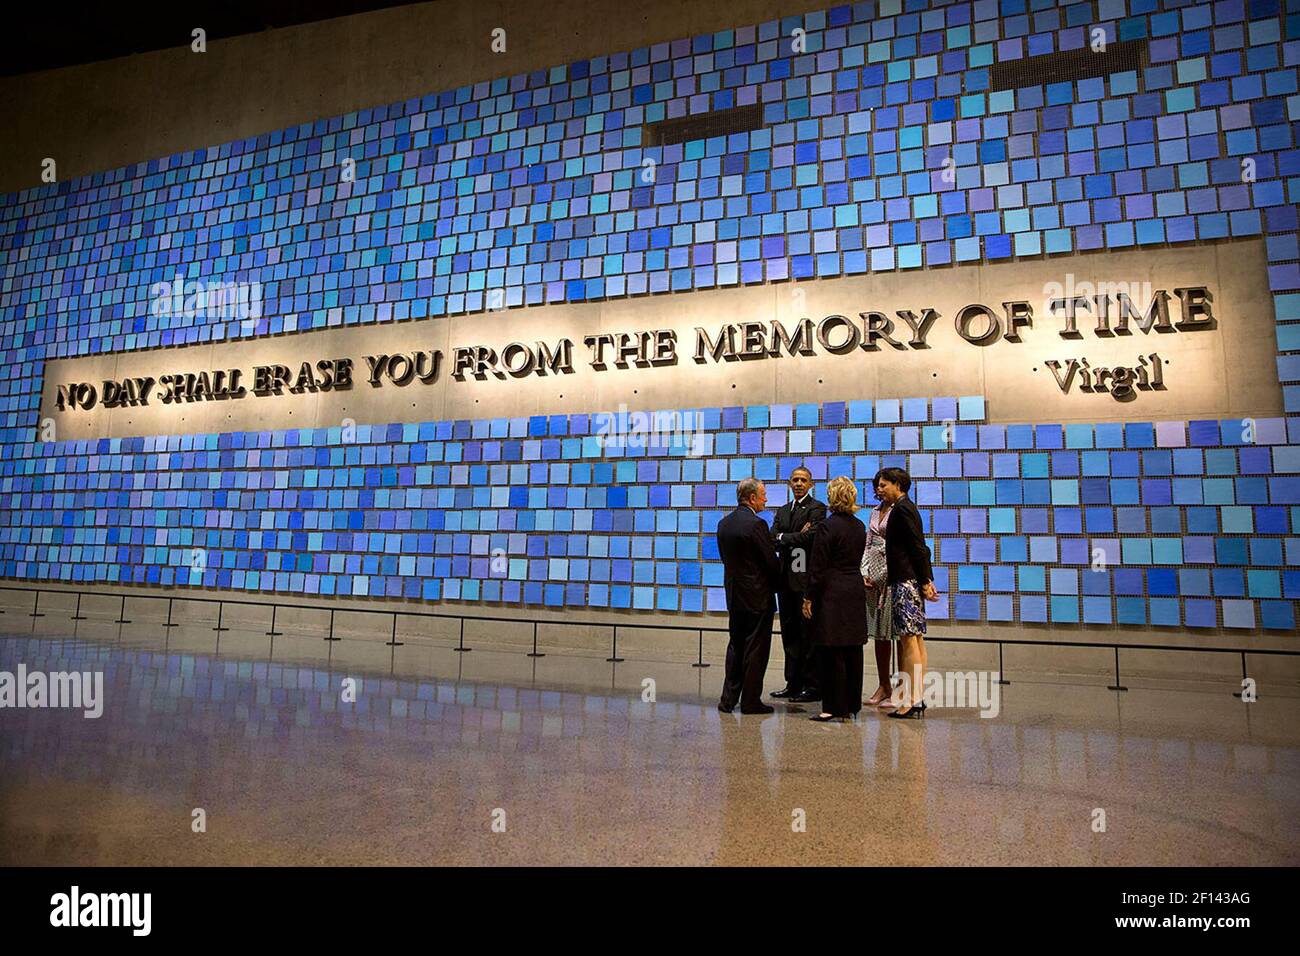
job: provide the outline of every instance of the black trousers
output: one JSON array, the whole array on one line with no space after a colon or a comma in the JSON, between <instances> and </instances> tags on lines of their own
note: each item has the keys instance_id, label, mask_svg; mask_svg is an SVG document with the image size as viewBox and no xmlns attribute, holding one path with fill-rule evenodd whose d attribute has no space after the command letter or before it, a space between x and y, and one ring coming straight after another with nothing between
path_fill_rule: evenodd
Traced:
<instances>
[{"instance_id":1,"label":"black trousers","mask_svg":"<svg viewBox=\"0 0 1300 956\"><path fill-rule=\"evenodd\" d=\"M820 672L817 662L818 647L812 643L809 626L811 622L802 617L803 593L782 589L779 592L779 608L784 656L784 675L787 687L795 692L816 691L820 683Z\"/></svg>"},{"instance_id":2,"label":"black trousers","mask_svg":"<svg viewBox=\"0 0 1300 956\"><path fill-rule=\"evenodd\" d=\"M833 646L822 645L817 649L822 672L822 711L840 717L856 714L861 710L862 698L864 657L862 645Z\"/></svg>"},{"instance_id":3,"label":"black trousers","mask_svg":"<svg viewBox=\"0 0 1300 956\"><path fill-rule=\"evenodd\" d=\"M724 683L720 703L731 708L739 702L742 709L748 709L761 704L764 678L769 658L774 614L773 608L757 613L737 608L729 611L729 641L726 654Z\"/></svg>"}]
</instances>

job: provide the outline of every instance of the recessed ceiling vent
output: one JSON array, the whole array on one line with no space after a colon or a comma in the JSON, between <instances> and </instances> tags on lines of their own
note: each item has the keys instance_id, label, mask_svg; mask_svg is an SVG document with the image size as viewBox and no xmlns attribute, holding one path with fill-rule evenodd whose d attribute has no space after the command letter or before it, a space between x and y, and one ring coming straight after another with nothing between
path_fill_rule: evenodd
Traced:
<instances>
[{"instance_id":1,"label":"recessed ceiling vent","mask_svg":"<svg viewBox=\"0 0 1300 956\"><path fill-rule=\"evenodd\" d=\"M661 121L643 126L642 147L663 146L757 130L763 127L763 104L754 104Z\"/></svg>"},{"instance_id":2,"label":"recessed ceiling vent","mask_svg":"<svg viewBox=\"0 0 1300 956\"><path fill-rule=\"evenodd\" d=\"M1148 64L1148 48L1146 39L1133 40L1108 42L1105 47L1094 51L1090 46L995 63L990 69L990 90L1009 90L1103 76L1119 72L1142 70Z\"/></svg>"}]
</instances>

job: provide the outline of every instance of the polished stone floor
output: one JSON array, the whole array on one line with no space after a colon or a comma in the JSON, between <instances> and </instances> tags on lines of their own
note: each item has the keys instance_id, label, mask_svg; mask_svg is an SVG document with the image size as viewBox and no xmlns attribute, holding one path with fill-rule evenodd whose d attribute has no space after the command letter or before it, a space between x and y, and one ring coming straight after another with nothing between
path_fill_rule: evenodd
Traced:
<instances>
[{"instance_id":1,"label":"polished stone floor","mask_svg":"<svg viewBox=\"0 0 1300 956\"><path fill-rule=\"evenodd\" d=\"M853 724L816 724L794 705L762 718L715 711L722 668L673 663L475 649L471 654L418 643L386 648L381 638L324 644L320 638L225 636L208 650L184 649L180 635L135 637L119 628L85 625L76 636L0 634L0 672L102 671L104 711L96 720L70 709L0 708L0 864L847 864L873 866L1002 864L1153 865L1300 864L1300 696L1273 693L1246 705L1223 686L1135 687L1121 694L1097 685L1019 681L1002 688L999 714L990 720L973 709L934 708L923 721L896 721L867 711ZM768 689L781 683L773 666Z\"/></svg>"}]
</instances>

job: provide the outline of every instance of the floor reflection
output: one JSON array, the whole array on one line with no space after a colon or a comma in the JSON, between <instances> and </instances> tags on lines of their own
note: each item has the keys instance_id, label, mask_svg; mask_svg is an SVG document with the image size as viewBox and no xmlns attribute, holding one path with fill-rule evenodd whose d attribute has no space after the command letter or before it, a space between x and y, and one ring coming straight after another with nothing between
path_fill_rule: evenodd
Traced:
<instances>
[{"instance_id":1,"label":"floor reflection","mask_svg":"<svg viewBox=\"0 0 1300 956\"><path fill-rule=\"evenodd\" d=\"M923 721L893 721L868 713L853 724L814 724L793 706L764 719L719 714L714 708L720 671L673 663L477 650L468 654L429 644L208 633L136 638L84 631L85 637L0 636L0 672L102 671L106 693L102 717L86 720L78 710L0 708L0 862L12 864L345 863L838 864L894 867L943 864L1293 864L1299 861L1300 700L1277 697L1246 706L1224 692L1142 689L1119 696L1102 688L1021 683L1005 688L1000 716L983 720L975 710L932 711Z\"/></svg>"}]
</instances>

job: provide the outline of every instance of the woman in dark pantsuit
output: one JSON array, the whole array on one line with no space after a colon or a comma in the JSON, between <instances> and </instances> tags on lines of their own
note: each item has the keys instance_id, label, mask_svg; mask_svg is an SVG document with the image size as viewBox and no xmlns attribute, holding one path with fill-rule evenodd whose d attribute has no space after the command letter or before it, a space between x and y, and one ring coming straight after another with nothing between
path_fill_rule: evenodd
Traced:
<instances>
[{"instance_id":1,"label":"woman in dark pantsuit","mask_svg":"<svg viewBox=\"0 0 1300 956\"><path fill-rule=\"evenodd\" d=\"M867 639L864 625L867 596L860 571L860 565L866 541L866 526L855 516L857 492L853 480L838 476L827 485L828 517L816 528L809 563L808 584L803 609L804 616L811 619L812 641L821 648L818 652L822 670L822 713L809 719L821 721L850 719L860 711L863 676L863 646Z\"/></svg>"}]
</instances>

